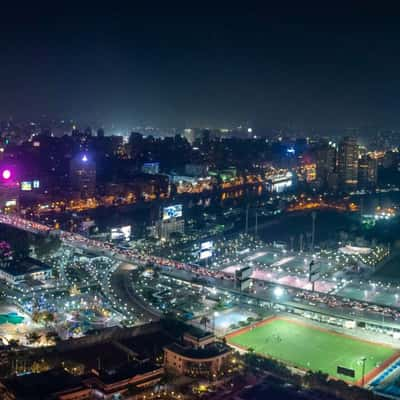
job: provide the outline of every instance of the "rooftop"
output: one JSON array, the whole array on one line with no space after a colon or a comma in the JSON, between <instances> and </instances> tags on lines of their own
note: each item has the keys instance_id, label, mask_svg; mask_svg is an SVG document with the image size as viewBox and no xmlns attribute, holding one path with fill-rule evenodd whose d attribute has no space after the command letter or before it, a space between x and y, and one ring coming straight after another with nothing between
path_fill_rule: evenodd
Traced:
<instances>
[{"instance_id":1,"label":"rooftop","mask_svg":"<svg viewBox=\"0 0 400 400\"><path fill-rule=\"evenodd\" d=\"M51 270L51 266L48 265L36 259L30 257L26 257L25 259L12 261L10 266L2 269L6 272L14 276L18 276L43 271Z\"/></svg>"},{"instance_id":2,"label":"rooftop","mask_svg":"<svg viewBox=\"0 0 400 400\"><path fill-rule=\"evenodd\" d=\"M185 333L185 335L188 335L194 337L192 338L201 339L214 335L212 332L206 331L194 326L190 325L188 330Z\"/></svg>"},{"instance_id":3,"label":"rooftop","mask_svg":"<svg viewBox=\"0 0 400 400\"><path fill-rule=\"evenodd\" d=\"M79 348L62 353L63 359L73 361L85 365L86 370L97 369L100 363L101 369L108 369L117 367L126 363L127 359L127 354L122 350L110 342L85 347L84 349Z\"/></svg>"},{"instance_id":4,"label":"rooftop","mask_svg":"<svg viewBox=\"0 0 400 400\"><path fill-rule=\"evenodd\" d=\"M196 348L188 346L183 346L179 344L175 343L171 345L164 347L167 349L182 356L189 358L198 359L205 359L215 357L227 353L231 351L230 347L224 344L219 342L215 342L206 346L202 348Z\"/></svg>"},{"instance_id":5,"label":"rooftop","mask_svg":"<svg viewBox=\"0 0 400 400\"><path fill-rule=\"evenodd\" d=\"M3 381L8 390L14 394L17 399L31 399L34 392L38 399L45 398L55 393L65 391L76 388L81 387L81 378L72 375L61 369L56 369L40 373L18 376L7 379Z\"/></svg>"},{"instance_id":6,"label":"rooftop","mask_svg":"<svg viewBox=\"0 0 400 400\"><path fill-rule=\"evenodd\" d=\"M116 369L101 370L99 376L102 382L106 384L111 384L127 379L131 378L135 376L145 374L162 368L150 362L145 362L141 363L137 362L130 362Z\"/></svg>"}]
</instances>

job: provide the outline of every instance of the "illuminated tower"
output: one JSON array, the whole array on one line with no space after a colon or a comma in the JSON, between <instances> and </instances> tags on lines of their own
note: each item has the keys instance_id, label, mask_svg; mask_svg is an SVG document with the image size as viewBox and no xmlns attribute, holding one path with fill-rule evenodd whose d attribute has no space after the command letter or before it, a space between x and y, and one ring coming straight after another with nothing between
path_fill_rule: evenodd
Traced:
<instances>
[{"instance_id":1,"label":"illuminated tower","mask_svg":"<svg viewBox=\"0 0 400 400\"><path fill-rule=\"evenodd\" d=\"M8 166L4 166L0 168L0 211L4 213L10 213L14 212L18 210L19 202L19 185L16 179L15 172L15 168Z\"/></svg>"},{"instance_id":2,"label":"illuminated tower","mask_svg":"<svg viewBox=\"0 0 400 400\"><path fill-rule=\"evenodd\" d=\"M91 197L95 194L96 188L96 164L92 158L85 153L83 154L79 154L71 160L70 165L70 181L72 189L80 192L82 198L87 198Z\"/></svg>"},{"instance_id":3,"label":"illuminated tower","mask_svg":"<svg viewBox=\"0 0 400 400\"><path fill-rule=\"evenodd\" d=\"M356 187L358 182L358 148L357 141L355 137L346 137L339 143L338 160L338 165L339 183L342 188L348 189L352 189Z\"/></svg>"},{"instance_id":4,"label":"illuminated tower","mask_svg":"<svg viewBox=\"0 0 400 400\"><path fill-rule=\"evenodd\" d=\"M370 189L375 187L377 183L377 159L373 158L368 155L363 155L360 159L358 163L358 183L360 188L365 189Z\"/></svg>"},{"instance_id":5,"label":"illuminated tower","mask_svg":"<svg viewBox=\"0 0 400 400\"><path fill-rule=\"evenodd\" d=\"M327 185L328 181L330 177L334 172L336 168L336 149L335 145L329 142L330 143L325 143L319 147L316 151L316 177L320 184L323 186Z\"/></svg>"}]
</instances>

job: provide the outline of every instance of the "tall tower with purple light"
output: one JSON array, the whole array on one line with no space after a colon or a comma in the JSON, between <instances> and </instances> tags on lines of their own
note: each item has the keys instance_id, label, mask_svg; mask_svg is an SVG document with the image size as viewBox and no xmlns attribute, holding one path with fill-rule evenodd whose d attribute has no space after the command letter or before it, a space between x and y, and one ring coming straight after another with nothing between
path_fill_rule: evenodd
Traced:
<instances>
[{"instance_id":1,"label":"tall tower with purple light","mask_svg":"<svg viewBox=\"0 0 400 400\"><path fill-rule=\"evenodd\" d=\"M72 190L77 191L80 193L81 198L89 198L94 196L96 189L96 164L90 154L86 153L79 153L71 160L70 165L70 181Z\"/></svg>"},{"instance_id":2,"label":"tall tower with purple light","mask_svg":"<svg viewBox=\"0 0 400 400\"><path fill-rule=\"evenodd\" d=\"M9 168L5 168L4 170L3 168L1 175L3 180L5 181L9 181L11 178L12 174L10 169Z\"/></svg>"},{"instance_id":3,"label":"tall tower with purple light","mask_svg":"<svg viewBox=\"0 0 400 400\"><path fill-rule=\"evenodd\" d=\"M18 209L19 201L19 186L18 182L16 178L15 168L6 164L5 166L0 167L0 211L6 213L14 212Z\"/></svg>"}]
</instances>

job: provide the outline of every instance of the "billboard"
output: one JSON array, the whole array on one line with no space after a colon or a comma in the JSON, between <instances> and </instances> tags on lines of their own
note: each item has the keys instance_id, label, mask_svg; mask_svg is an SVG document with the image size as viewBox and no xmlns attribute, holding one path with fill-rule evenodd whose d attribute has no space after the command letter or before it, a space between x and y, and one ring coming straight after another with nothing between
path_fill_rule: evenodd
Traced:
<instances>
[{"instance_id":1,"label":"billboard","mask_svg":"<svg viewBox=\"0 0 400 400\"><path fill-rule=\"evenodd\" d=\"M248 279L241 281L240 280L239 287L240 291L244 291L250 288L252 283L252 279L248 278Z\"/></svg>"},{"instance_id":2,"label":"billboard","mask_svg":"<svg viewBox=\"0 0 400 400\"><path fill-rule=\"evenodd\" d=\"M148 174L158 174L159 172L159 167L160 163L158 162L146 162L148 163L144 163L142 167L142 172Z\"/></svg>"},{"instance_id":3,"label":"billboard","mask_svg":"<svg viewBox=\"0 0 400 400\"><path fill-rule=\"evenodd\" d=\"M21 191L31 191L34 189L38 189L40 186L40 181L38 180L34 180L32 181L21 181L20 187L21 189Z\"/></svg>"},{"instance_id":4,"label":"billboard","mask_svg":"<svg viewBox=\"0 0 400 400\"><path fill-rule=\"evenodd\" d=\"M252 273L252 268L250 267L244 267L239 270L236 271L236 279L241 280L243 280L251 277Z\"/></svg>"},{"instance_id":5,"label":"billboard","mask_svg":"<svg viewBox=\"0 0 400 400\"><path fill-rule=\"evenodd\" d=\"M129 240L131 235L131 226L129 225L127 226L125 226L117 228L112 228L111 231L111 240L119 240L123 239L125 240Z\"/></svg>"},{"instance_id":6,"label":"billboard","mask_svg":"<svg viewBox=\"0 0 400 400\"><path fill-rule=\"evenodd\" d=\"M200 260L206 259L212 257L212 250L210 249L208 250L202 250L199 255Z\"/></svg>"},{"instance_id":7,"label":"billboard","mask_svg":"<svg viewBox=\"0 0 400 400\"><path fill-rule=\"evenodd\" d=\"M31 191L32 189L32 182L30 181L22 181L20 186L22 191Z\"/></svg>"},{"instance_id":8,"label":"billboard","mask_svg":"<svg viewBox=\"0 0 400 400\"><path fill-rule=\"evenodd\" d=\"M5 202L5 207L15 207L17 205L17 201L16 199L12 199Z\"/></svg>"},{"instance_id":9,"label":"billboard","mask_svg":"<svg viewBox=\"0 0 400 400\"><path fill-rule=\"evenodd\" d=\"M201 248L202 252L204 250L208 250L213 248L213 242L211 241L207 241L202 243L200 248Z\"/></svg>"},{"instance_id":10,"label":"billboard","mask_svg":"<svg viewBox=\"0 0 400 400\"><path fill-rule=\"evenodd\" d=\"M340 374L353 378L355 377L355 370L353 369L346 368L341 366L337 366L337 373Z\"/></svg>"},{"instance_id":11,"label":"billboard","mask_svg":"<svg viewBox=\"0 0 400 400\"><path fill-rule=\"evenodd\" d=\"M281 193L282 192L289 188L293 185L293 175L290 171L285 174L279 174L271 178L268 183L268 187L271 192Z\"/></svg>"},{"instance_id":12,"label":"billboard","mask_svg":"<svg viewBox=\"0 0 400 400\"><path fill-rule=\"evenodd\" d=\"M162 218L164 221L176 218L182 217L183 213L183 208L182 204L178 204L176 205L165 207L163 209L163 216Z\"/></svg>"}]
</instances>

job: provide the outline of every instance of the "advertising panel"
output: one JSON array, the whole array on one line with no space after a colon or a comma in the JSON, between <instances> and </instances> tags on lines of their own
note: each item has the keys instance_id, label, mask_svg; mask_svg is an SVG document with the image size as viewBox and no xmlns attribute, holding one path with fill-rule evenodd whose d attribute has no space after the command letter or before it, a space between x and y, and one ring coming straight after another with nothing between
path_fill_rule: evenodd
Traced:
<instances>
[{"instance_id":1,"label":"advertising panel","mask_svg":"<svg viewBox=\"0 0 400 400\"><path fill-rule=\"evenodd\" d=\"M243 280L248 278L251 277L252 273L252 268L250 267L244 267L237 271L236 272L236 278L240 280Z\"/></svg>"},{"instance_id":2,"label":"advertising panel","mask_svg":"<svg viewBox=\"0 0 400 400\"><path fill-rule=\"evenodd\" d=\"M161 219L165 220L163 221L175 218L179 218L182 217L183 213L183 208L182 204L178 204L176 205L165 207L163 209L163 218Z\"/></svg>"},{"instance_id":3,"label":"advertising panel","mask_svg":"<svg viewBox=\"0 0 400 400\"><path fill-rule=\"evenodd\" d=\"M117 228L112 228L111 231L111 240L121 240L119 239L129 240L131 235L131 226L129 225L127 226L125 226Z\"/></svg>"},{"instance_id":4,"label":"advertising panel","mask_svg":"<svg viewBox=\"0 0 400 400\"><path fill-rule=\"evenodd\" d=\"M204 250L200 252L199 256L200 260L206 259L212 257L212 250Z\"/></svg>"},{"instance_id":5,"label":"advertising panel","mask_svg":"<svg viewBox=\"0 0 400 400\"><path fill-rule=\"evenodd\" d=\"M252 281L249 277L249 279L244 280L240 282L240 290L243 291L244 291L250 288L251 286Z\"/></svg>"},{"instance_id":6,"label":"advertising panel","mask_svg":"<svg viewBox=\"0 0 400 400\"><path fill-rule=\"evenodd\" d=\"M30 181L22 181L20 186L22 191L31 191L32 189L32 182Z\"/></svg>"},{"instance_id":7,"label":"advertising panel","mask_svg":"<svg viewBox=\"0 0 400 400\"><path fill-rule=\"evenodd\" d=\"M211 241L206 241L201 244L201 250L208 250L213 248L213 242Z\"/></svg>"}]
</instances>

